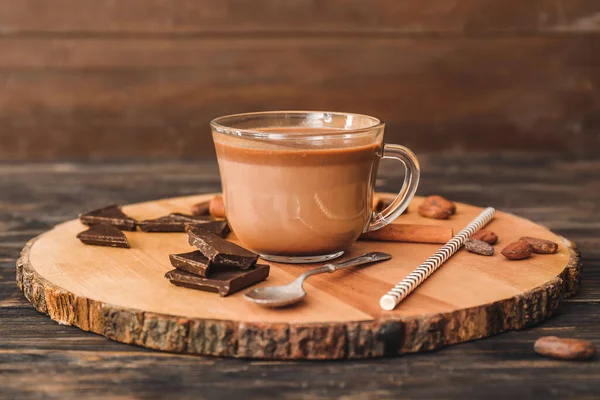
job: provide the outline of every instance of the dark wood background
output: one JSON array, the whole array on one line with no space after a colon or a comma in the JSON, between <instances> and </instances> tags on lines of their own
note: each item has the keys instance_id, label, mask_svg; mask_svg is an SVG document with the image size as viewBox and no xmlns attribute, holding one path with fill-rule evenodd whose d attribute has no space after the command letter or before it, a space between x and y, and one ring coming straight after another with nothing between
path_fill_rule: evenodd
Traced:
<instances>
[{"instance_id":1,"label":"dark wood background","mask_svg":"<svg viewBox=\"0 0 600 400\"><path fill-rule=\"evenodd\" d=\"M417 151L522 150L533 151L560 151L573 154L594 153L600 149L600 1L596 0L327 0L244 0L0 0L0 160L31 160L68 158L99 159L135 156L148 157L190 157L213 154L207 122L215 116L229 113L275 109L324 109L368 113L388 121L388 141L402 142Z\"/></svg>"}]
</instances>

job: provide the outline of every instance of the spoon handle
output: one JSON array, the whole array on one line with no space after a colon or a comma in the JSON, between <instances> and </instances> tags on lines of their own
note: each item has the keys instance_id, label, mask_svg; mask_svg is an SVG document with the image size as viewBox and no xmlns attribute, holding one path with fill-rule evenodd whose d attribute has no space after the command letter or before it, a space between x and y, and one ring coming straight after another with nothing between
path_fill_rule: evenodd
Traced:
<instances>
[{"instance_id":1,"label":"spoon handle","mask_svg":"<svg viewBox=\"0 0 600 400\"><path fill-rule=\"evenodd\" d=\"M344 268L355 266L387 260L391 258L390 254L379 252L373 252L371 253L367 253L357 257L347 260L339 262L325 264L324 266L314 269L310 270L306 272L301 275L299 280L303 281L310 276L319 274L327 272L331 273Z\"/></svg>"},{"instance_id":2,"label":"spoon handle","mask_svg":"<svg viewBox=\"0 0 600 400\"><path fill-rule=\"evenodd\" d=\"M340 269L355 266L377 262L387 260L391 258L391 255L386 253L380 252L373 252L371 253L367 253L362 255L345 261L327 264L323 267L328 267L330 272L334 272Z\"/></svg>"},{"instance_id":3,"label":"spoon handle","mask_svg":"<svg viewBox=\"0 0 600 400\"><path fill-rule=\"evenodd\" d=\"M300 275L300 276L297 280L297 281L302 282L307 278L311 276L328 272L333 272L329 266L331 264L329 264L324 265L324 266L310 270L307 271Z\"/></svg>"}]
</instances>

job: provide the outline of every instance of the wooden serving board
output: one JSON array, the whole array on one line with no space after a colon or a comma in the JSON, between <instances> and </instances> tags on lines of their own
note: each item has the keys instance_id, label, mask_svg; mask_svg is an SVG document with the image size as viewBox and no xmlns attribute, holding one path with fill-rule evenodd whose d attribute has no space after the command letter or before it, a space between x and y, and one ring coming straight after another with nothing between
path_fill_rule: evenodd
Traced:
<instances>
[{"instance_id":1,"label":"wooden serving board","mask_svg":"<svg viewBox=\"0 0 600 400\"><path fill-rule=\"evenodd\" d=\"M222 299L216 294L172 286L163 276L171 267L168 254L191 251L185 233L161 233L125 232L132 249L90 246L80 243L74 236L86 228L77 220L68 221L30 241L25 247L17 264L17 283L29 301L39 310L58 322L100 334L114 340L160 350L205 355L274 359L336 359L373 357L436 349L451 344L482 338L505 331L530 326L552 315L564 298L577 292L580 273L579 255L573 243L530 221L498 211L495 219L487 226L501 237L493 257L478 256L461 250L428 279L394 311L383 311L379 306L380 297L436 250L441 245L373 242L358 242L344 257L349 257L369 251L386 251L394 256L389 262L312 277L304 284L308 295L302 303L287 309L265 309L244 300L241 292ZM205 195L160 200L124 206L124 212L139 220L154 218L173 212L189 212L190 206L213 195ZM558 254L536 255L527 260L509 261L499 254L502 247L521 236L533 236L559 242ZM480 212L481 208L463 204L457 204L457 214L446 222L419 217L416 209L422 198L415 198L407 213L399 218L397 222L449 225L457 232ZM271 275L259 285L279 285L288 283L307 269L316 267L270 263Z\"/></svg>"}]
</instances>

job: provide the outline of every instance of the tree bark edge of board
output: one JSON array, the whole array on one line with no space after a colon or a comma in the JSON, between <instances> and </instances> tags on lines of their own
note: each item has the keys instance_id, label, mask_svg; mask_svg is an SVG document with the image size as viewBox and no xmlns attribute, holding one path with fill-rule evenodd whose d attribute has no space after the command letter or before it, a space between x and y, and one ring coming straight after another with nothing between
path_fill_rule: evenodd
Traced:
<instances>
[{"instance_id":1,"label":"tree bark edge of board","mask_svg":"<svg viewBox=\"0 0 600 400\"><path fill-rule=\"evenodd\" d=\"M99 334L116 341L164 351L188 354L262 359L354 359L389 356L436 349L449 345L483 338L506 331L526 328L547 319L557 310L564 298L574 296L579 286L581 269L580 253L574 243L562 238L569 249L570 257L568 264L560 275L543 285L517 296L492 303L448 313L427 315L416 318L386 319L367 321L303 324L238 322L189 318L122 308L73 294L49 282L36 272L29 260L30 249L38 238L34 238L26 244L17 263L17 286L38 311L48 315L60 324L71 325Z\"/></svg>"}]
</instances>

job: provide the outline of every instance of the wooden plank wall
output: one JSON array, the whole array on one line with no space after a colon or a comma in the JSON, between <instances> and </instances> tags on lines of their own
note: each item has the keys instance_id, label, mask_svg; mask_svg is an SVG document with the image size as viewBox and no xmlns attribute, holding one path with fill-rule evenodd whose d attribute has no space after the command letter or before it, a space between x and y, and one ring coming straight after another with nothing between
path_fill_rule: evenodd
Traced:
<instances>
[{"instance_id":1,"label":"wooden plank wall","mask_svg":"<svg viewBox=\"0 0 600 400\"><path fill-rule=\"evenodd\" d=\"M29 159L149 157L192 157L213 152L207 122L215 116L238 112L277 109L318 109L352 111L376 115L388 123L387 141L404 143L418 151L524 150L587 153L600 151L600 0L286 0L0 0L0 159Z\"/></svg>"}]
</instances>

